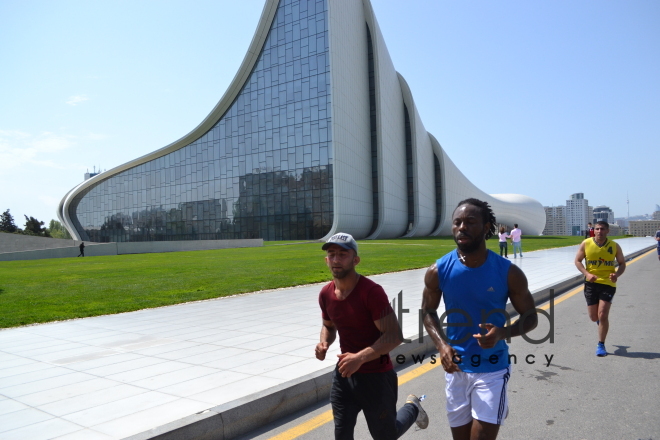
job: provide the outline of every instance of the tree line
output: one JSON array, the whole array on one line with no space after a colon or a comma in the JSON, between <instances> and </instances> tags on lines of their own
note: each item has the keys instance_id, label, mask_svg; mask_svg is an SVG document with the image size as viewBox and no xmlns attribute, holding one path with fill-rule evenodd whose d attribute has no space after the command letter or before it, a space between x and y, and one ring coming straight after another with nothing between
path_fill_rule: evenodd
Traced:
<instances>
[{"instance_id":1,"label":"tree line","mask_svg":"<svg viewBox=\"0 0 660 440\"><path fill-rule=\"evenodd\" d=\"M9 209L8 209L0 215L0 232L21 234L25 235L47 237L68 239L72 238L69 233L59 221L52 219L47 227L45 227L45 223L33 217L25 215L25 224L23 229L19 228L15 223L14 218L11 214Z\"/></svg>"}]
</instances>

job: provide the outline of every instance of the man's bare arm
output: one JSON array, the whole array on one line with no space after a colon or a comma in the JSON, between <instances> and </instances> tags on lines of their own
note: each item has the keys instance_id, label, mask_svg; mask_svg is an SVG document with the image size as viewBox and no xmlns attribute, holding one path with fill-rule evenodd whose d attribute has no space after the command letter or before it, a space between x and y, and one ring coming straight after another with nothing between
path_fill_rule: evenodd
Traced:
<instances>
[{"instance_id":1,"label":"man's bare arm","mask_svg":"<svg viewBox=\"0 0 660 440\"><path fill-rule=\"evenodd\" d=\"M441 362L446 372L451 373L461 371L454 359L456 352L445 340L446 336L442 328L442 324L437 314L437 310L442 296L442 292L439 286L439 280L436 264L433 264L426 272L424 281L425 285L423 292L422 308L424 325L429 335L437 348L441 358Z\"/></svg>"},{"instance_id":2,"label":"man's bare arm","mask_svg":"<svg viewBox=\"0 0 660 440\"><path fill-rule=\"evenodd\" d=\"M616 282L618 278L622 275L626 268L626 262L621 248L617 243L616 245L617 249L616 254L616 258L618 266L617 271L609 276L609 277L612 282Z\"/></svg>"},{"instance_id":3,"label":"man's bare arm","mask_svg":"<svg viewBox=\"0 0 660 440\"><path fill-rule=\"evenodd\" d=\"M323 323L320 335L320 342L316 345L315 350L315 354L316 358L320 360L324 360L328 349L331 344L335 341L337 331L335 326L333 322L328 320L323 320Z\"/></svg>"}]
</instances>

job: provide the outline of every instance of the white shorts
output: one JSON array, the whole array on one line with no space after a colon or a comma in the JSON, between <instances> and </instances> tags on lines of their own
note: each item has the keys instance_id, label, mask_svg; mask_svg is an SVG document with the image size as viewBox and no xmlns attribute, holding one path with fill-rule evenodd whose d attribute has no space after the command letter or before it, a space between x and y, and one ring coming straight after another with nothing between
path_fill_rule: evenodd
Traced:
<instances>
[{"instance_id":1,"label":"white shorts","mask_svg":"<svg viewBox=\"0 0 660 440\"><path fill-rule=\"evenodd\" d=\"M474 419L488 423L502 425L508 414L507 384L511 373L511 365L505 369L486 373L474 373L458 372L451 374L445 372L446 384L446 393L447 401L446 408L450 427L454 428L468 424Z\"/></svg>"}]
</instances>

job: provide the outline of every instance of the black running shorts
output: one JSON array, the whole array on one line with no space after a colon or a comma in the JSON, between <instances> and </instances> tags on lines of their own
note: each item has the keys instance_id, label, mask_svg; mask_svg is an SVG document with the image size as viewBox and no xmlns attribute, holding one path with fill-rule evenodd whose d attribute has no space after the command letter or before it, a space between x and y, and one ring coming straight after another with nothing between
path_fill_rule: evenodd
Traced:
<instances>
[{"instance_id":1,"label":"black running shorts","mask_svg":"<svg viewBox=\"0 0 660 440\"><path fill-rule=\"evenodd\" d=\"M611 303L614 295L616 291L616 287L604 284L591 282L584 282L584 293L586 301L588 306L597 305L600 300L606 301Z\"/></svg>"}]
</instances>

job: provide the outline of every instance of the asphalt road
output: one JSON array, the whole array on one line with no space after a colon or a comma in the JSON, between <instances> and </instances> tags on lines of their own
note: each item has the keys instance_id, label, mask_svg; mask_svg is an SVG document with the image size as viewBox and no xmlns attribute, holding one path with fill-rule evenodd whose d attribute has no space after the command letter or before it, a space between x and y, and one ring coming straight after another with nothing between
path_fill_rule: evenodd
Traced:
<instances>
[{"instance_id":1,"label":"asphalt road","mask_svg":"<svg viewBox=\"0 0 660 440\"><path fill-rule=\"evenodd\" d=\"M597 339L596 325L588 319L583 295L580 288L555 299L553 343L532 344L516 337L510 345L510 353L517 356L509 386L510 414L500 432L499 439L539 439L660 440L660 344L652 335L660 332L660 264L654 250L631 262L618 284L610 316L610 329L606 344L609 355L603 358L594 356ZM431 368L428 358L421 364L429 370L401 385L401 379L419 373L420 363L398 370L400 381L398 406L402 405L409 393L428 396L423 404L430 418L428 430L416 430L415 425L401 438L408 439L451 439L445 412L444 373L440 368ZM329 403L313 407L256 431L241 439L283 439L317 440L334 438ZM550 333L549 319L540 315L540 325L530 336L537 341ZM364 418L359 416L355 433L355 439L370 439ZM309 423L319 426L309 430Z\"/></svg>"}]
</instances>

